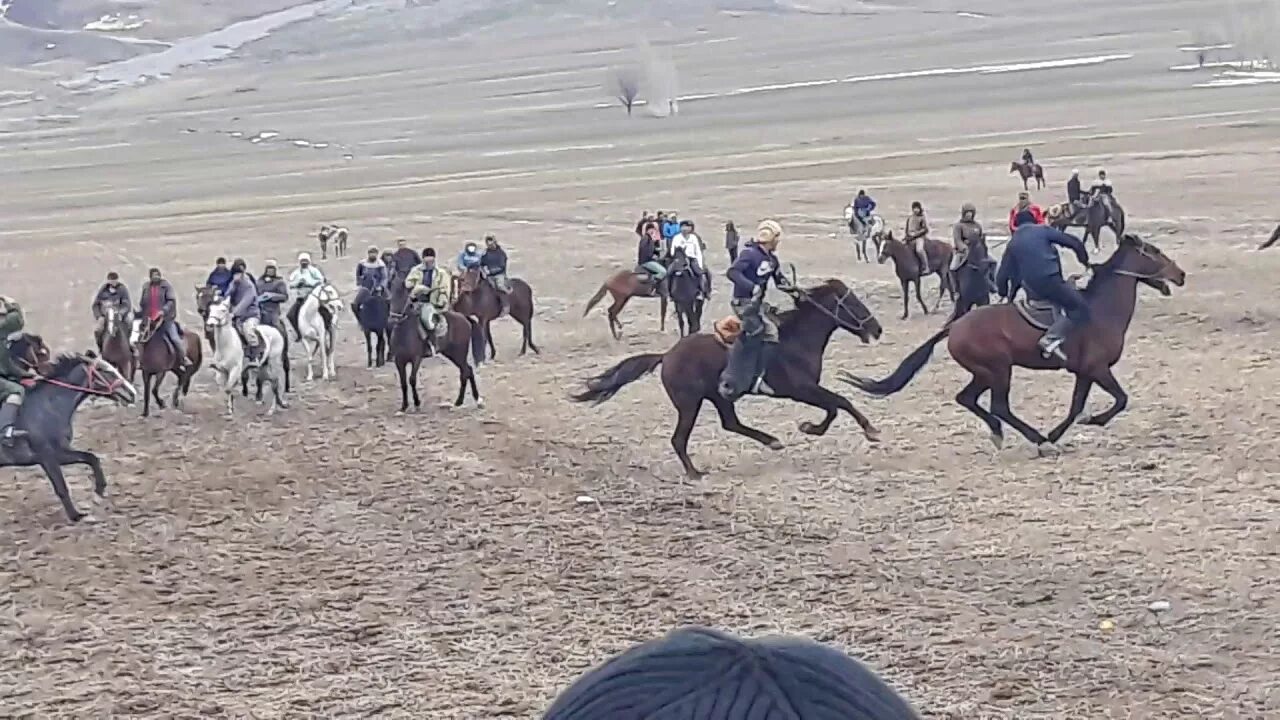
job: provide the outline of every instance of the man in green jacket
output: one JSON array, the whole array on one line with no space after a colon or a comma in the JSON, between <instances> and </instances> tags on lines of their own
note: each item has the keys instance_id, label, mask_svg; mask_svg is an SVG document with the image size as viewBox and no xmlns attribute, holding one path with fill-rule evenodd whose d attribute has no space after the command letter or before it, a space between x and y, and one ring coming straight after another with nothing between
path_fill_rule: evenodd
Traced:
<instances>
[{"instance_id":1,"label":"man in green jacket","mask_svg":"<svg viewBox=\"0 0 1280 720\"><path fill-rule=\"evenodd\" d=\"M19 411L25 395L25 388L20 381L32 375L31 371L23 368L14 361L9 350L9 340L24 330L25 322L21 307L11 298L0 295L0 396L4 397L0 405L0 442L7 446L12 445L15 439L25 436L26 432L16 427Z\"/></svg>"}]
</instances>

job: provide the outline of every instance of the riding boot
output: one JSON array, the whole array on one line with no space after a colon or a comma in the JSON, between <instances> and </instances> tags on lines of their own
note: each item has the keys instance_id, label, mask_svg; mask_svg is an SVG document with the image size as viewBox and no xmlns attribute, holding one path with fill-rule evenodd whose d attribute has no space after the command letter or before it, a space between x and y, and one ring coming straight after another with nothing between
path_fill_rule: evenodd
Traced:
<instances>
[{"instance_id":1,"label":"riding boot","mask_svg":"<svg viewBox=\"0 0 1280 720\"><path fill-rule=\"evenodd\" d=\"M1068 316L1060 315L1037 342L1044 358L1054 356L1066 363L1067 357L1061 348L1066 339L1072 324Z\"/></svg>"},{"instance_id":2,"label":"riding boot","mask_svg":"<svg viewBox=\"0 0 1280 720\"><path fill-rule=\"evenodd\" d=\"M27 432L16 427L20 406L14 403L6 402L0 405L0 441L6 446L12 446L15 440L26 436Z\"/></svg>"},{"instance_id":3,"label":"riding boot","mask_svg":"<svg viewBox=\"0 0 1280 720\"><path fill-rule=\"evenodd\" d=\"M751 392L755 394L770 396L774 395L774 391L765 381L765 375L770 364L777 354L778 343L764 342L758 350L756 379L753 384Z\"/></svg>"},{"instance_id":4,"label":"riding boot","mask_svg":"<svg viewBox=\"0 0 1280 720\"><path fill-rule=\"evenodd\" d=\"M251 369L259 367L260 361L258 355L258 346L254 345L246 345L245 350L246 367Z\"/></svg>"}]
</instances>

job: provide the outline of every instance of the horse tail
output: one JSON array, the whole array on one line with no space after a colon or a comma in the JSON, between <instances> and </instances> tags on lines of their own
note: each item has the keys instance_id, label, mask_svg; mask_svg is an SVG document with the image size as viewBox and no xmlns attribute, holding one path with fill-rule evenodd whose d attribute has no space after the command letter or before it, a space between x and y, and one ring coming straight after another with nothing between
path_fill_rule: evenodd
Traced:
<instances>
[{"instance_id":1,"label":"horse tail","mask_svg":"<svg viewBox=\"0 0 1280 720\"><path fill-rule=\"evenodd\" d=\"M478 317L474 315L466 316L470 326L470 341L472 361L475 366L479 366L483 363L485 351L485 338L484 329Z\"/></svg>"},{"instance_id":2,"label":"horse tail","mask_svg":"<svg viewBox=\"0 0 1280 720\"><path fill-rule=\"evenodd\" d=\"M584 310L583 317L586 317L590 312L603 298L608 291L608 284L606 280L605 284L603 282L598 290L588 302Z\"/></svg>"},{"instance_id":3,"label":"horse tail","mask_svg":"<svg viewBox=\"0 0 1280 720\"><path fill-rule=\"evenodd\" d=\"M882 397L894 394L902 390L928 362L936 345L950 334L951 325L947 325L908 355L891 375L879 381L869 379L842 372L838 375L838 379L852 385L869 394Z\"/></svg>"},{"instance_id":4,"label":"horse tail","mask_svg":"<svg viewBox=\"0 0 1280 720\"><path fill-rule=\"evenodd\" d=\"M575 402L592 402L599 404L609 399L627 385L654 371L664 361L665 353L647 353L633 356L622 361L603 373L587 380L587 391L570 396Z\"/></svg>"}]
</instances>

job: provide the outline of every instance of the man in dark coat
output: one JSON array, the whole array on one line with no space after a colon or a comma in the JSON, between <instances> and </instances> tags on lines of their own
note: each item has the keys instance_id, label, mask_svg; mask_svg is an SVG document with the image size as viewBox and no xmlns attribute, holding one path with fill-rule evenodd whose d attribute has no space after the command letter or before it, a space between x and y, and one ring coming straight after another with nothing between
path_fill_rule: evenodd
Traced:
<instances>
[{"instance_id":1,"label":"man in dark coat","mask_svg":"<svg viewBox=\"0 0 1280 720\"><path fill-rule=\"evenodd\" d=\"M231 271L227 264L226 258L222 257L218 257L215 263L215 267L210 273L206 281L206 286L216 288L221 296L225 296L227 288L231 281Z\"/></svg>"},{"instance_id":2,"label":"man in dark coat","mask_svg":"<svg viewBox=\"0 0 1280 720\"><path fill-rule=\"evenodd\" d=\"M122 313L118 321L128 326L132 309L131 300L127 289L119 280L118 272L110 271L106 277L106 281L99 289L90 308L95 321L94 336L100 351L102 347L106 325L105 310L109 307L116 307Z\"/></svg>"},{"instance_id":3,"label":"man in dark coat","mask_svg":"<svg viewBox=\"0 0 1280 720\"><path fill-rule=\"evenodd\" d=\"M228 290L231 317L244 342L246 365L251 368L259 366L260 337L257 332L260 316L257 287L240 265L233 265L233 278Z\"/></svg>"},{"instance_id":4,"label":"man in dark coat","mask_svg":"<svg viewBox=\"0 0 1280 720\"><path fill-rule=\"evenodd\" d=\"M190 370L190 364L182 336L182 332L176 321L177 311L176 294L171 284L163 278L160 269L152 267L149 271L149 280L140 293L140 304L137 315L143 320L161 322L158 330L169 344L171 348L180 359L179 370L184 373Z\"/></svg>"},{"instance_id":5,"label":"man in dark coat","mask_svg":"<svg viewBox=\"0 0 1280 720\"><path fill-rule=\"evenodd\" d=\"M284 279L279 276L277 263L273 260L268 260L257 283L258 301L261 323L278 329L287 338L286 330L282 322L281 305L288 301L289 297L287 285Z\"/></svg>"},{"instance_id":6,"label":"man in dark coat","mask_svg":"<svg viewBox=\"0 0 1280 720\"><path fill-rule=\"evenodd\" d=\"M1061 347L1071 329L1087 323L1090 316L1087 301L1081 292L1064 279L1058 247L1063 247L1073 251L1081 264L1088 267L1089 259L1087 249L1078 238L1049 226L1036 224L1028 212L1022 212L1015 219L1017 226L1005 250L997 276L997 284L1001 297L1011 298L1011 288L1023 287L1030 298L1048 301L1066 312L1066 316L1055 320L1038 343L1044 357L1055 356L1064 362L1067 358Z\"/></svg>"},{"instance_id":7,"label":"man in dark coat","mask_svg":"<svg viewBox=\"0 0 1280 720\"><path fill-rule=\"evenodd\" d=\"M406 239L401 238L396 241L397 247L391 256L390 270L391 276L403 280L414 267L421 264L422 260L418 253L407 245Z\"/></svg>"}]
</instances>

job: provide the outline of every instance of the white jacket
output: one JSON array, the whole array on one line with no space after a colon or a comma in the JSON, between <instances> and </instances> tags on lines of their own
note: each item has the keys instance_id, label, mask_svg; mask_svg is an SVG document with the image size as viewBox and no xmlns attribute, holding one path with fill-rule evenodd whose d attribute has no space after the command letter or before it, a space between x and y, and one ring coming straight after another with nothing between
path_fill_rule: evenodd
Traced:
<instances>
[{"instance_id":1,"label":"white jacket","mask_svg":"<svg viewBox=\"0 0 1280 720\"><path fill-rule=\"evenodd\" d=\"M699 237L695 233L690 233L687 238L682 234L678 234L673 237L670 243L670 253L674 254L677 249L683 248L685 253L686 257L697 262L700 267L705 271L706 265L703 257L702 244Z\"/></svg>"},{"instance_id":2,"label":"white jacket","mask_svg":"<svg viewBox=\"0 0 1280 720\"><path fill-rule=\"evenodd\" d=\"M294 270L288 278L289 289L294 290L297 297L303 298L316 287L324 284L325 280L322 272L313 264L304 269L300 267Z\"/></svg>"}]
</instances>

